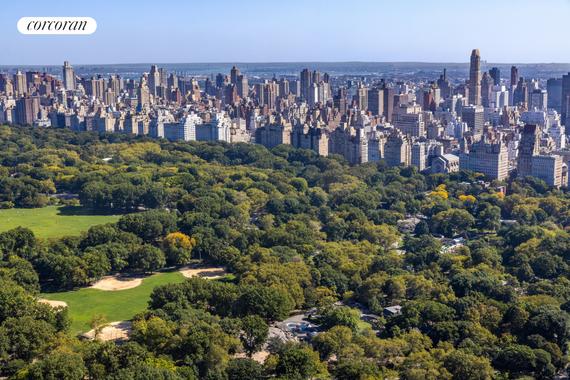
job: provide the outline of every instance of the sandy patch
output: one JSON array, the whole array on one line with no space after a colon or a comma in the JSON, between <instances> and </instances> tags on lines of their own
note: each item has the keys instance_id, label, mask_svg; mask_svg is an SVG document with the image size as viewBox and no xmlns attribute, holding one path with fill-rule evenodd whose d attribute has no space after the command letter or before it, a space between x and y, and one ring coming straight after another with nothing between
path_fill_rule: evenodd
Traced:
<instances>
[{"instance_id":1,"label":"sandy patch","mask_svg":"<svg viewBox=\"0 0 570 380\"><path fill-rule=\"evenodd\" d=\"M66 307L68 306L66 302L62 301L49 300L45 299L38 299L38 302L41 303L49 305L55 308L60 307Z\"/></svg>"},{"instance_id":2,"label":"sandy patch","mask_svg":"<svg viewBox=\"0 0 570 380\"><path fill-rule=\"evenodd\" d=\"M142 284L143 277L131 278L133 277L106 276L92 285L91 288L97 289L105 291L116 291L129 289L134 288Z\"/></svg>"},{"instance_id":3,"label":"sandy patch","mask_svg":"<svg viewBox=\"0 0 570 380\"><path fill-rule=\"evenodd\" d=\"M125 340L129 338L129 335L132 329L132 323L129 321L119 321L117 322L112 322L106 325L100 332L97 339L101 341L108 341ZM90 331L82 335L86 338L91 339L95 339L95 334L94 330L90 330Z\"/></svg>"},{"instance_id":4,"label":"sandy patch","mask_svg":"<svg viewBox=\"0 0 570 380\"><path fill-rule=\"evenodd\" d=\"M261 364L263 364L267 358L267 357L271 354L267 351L262 350L262 351L257 352L252 355L251 359ZM238 353L233 356L236 358L247 358L247 355L244 353Z\"/></svg>"},{"instance_id":5,"label":"sandy patch","mask_svg":"<svg viewBox=\"0 0 570 380\"><path fill-rule=\"evenodd\" d=\"M199 277L211 279L214 279L222 277L227 274L224 268L220 267L199 268L195 268L185 267L180 270L183 276L187 278L195 277Z\"/></svg>"}]
</instances>

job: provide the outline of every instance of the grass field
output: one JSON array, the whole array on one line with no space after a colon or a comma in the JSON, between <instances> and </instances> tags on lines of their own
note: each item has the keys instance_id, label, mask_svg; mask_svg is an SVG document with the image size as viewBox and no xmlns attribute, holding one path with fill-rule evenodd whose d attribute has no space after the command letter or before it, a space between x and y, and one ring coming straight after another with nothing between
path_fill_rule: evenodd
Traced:
<instances>
[{"instance_id":1,"label":"grass field","mask_svg":"<svg viewBox=\"0 0 570 380\"><path fill-rule=\"evenodd\" d=\"M120 217L115 215L95 215L86 210L81 207L61 206L48 206L48 207L33 209L12 209L0 210L0 232L6 231L20 226L30 228L37 237L50 238L73 235L77 235L94 225L115 222Z\"/></svg>"},{"instance_id":2,"label":"grass field","mask_svg":"<svg viewBox=\"0 0 570 380\"><path fill-rule=\"evenodd\" d=\"M89 288L85 288L73 291L57 293L46 293L41 295L41 297L49 300L66 301L69 309L69 314L72 320L72 324L71 329L73 333L79 334L90 330L90 322L95 315L104 315L108 322L128 320L138 313L146 309L152 290L157 286L169 283L179 283L184 281L182 274L177 271L171 272L157 273L143 280L142 284L135 288L125 290L113 291L105 291Z\"/></svg>"}]
</instances>

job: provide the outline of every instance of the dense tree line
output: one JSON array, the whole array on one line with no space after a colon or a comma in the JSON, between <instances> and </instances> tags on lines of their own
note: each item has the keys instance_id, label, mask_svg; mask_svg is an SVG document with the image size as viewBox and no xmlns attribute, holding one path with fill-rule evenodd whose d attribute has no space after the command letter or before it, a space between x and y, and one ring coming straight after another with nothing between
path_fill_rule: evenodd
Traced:
<instances>
[{"instance_id":1,"label":"dense tree line","mask_svg":"<svg viewBox=\"0 0 570 380\"><path fill-rule=\"evenodd\" d=\"M570 320L570 234L570 198L565 190L550 189L542 181L530 179L486 184L478 174L462 172L447 176L423 174L412 168L388 168L381 162L350 167L341 157L320 157L312 152L281 145L271 150L252 144L173 143L118 135L101 135L63 130L0 127L0 197L3 207L40 207L55 200L49 196L58 193L77 193L82 205L98 212L124 213L117 223L92 227L81 236L46 240L36 238L26 227L0 233L0 375L23 379L264 379L270 377L285 379L502 379L528 377L550 379L566 367ZM69 289L84 286L110 273L145 273L188 264L193 259L227 267L236 279L217 281L195 279L155 288L148 309L134 319L132 339L126 344L81 342L69 334L66 309L52 309L36 302L40 289ZM285 318L292 310L316 308L316 321L324 330L309 343L267 342L268 325ZM380 316L373 328L361 322L358 306ZM262 365L249 358L266 343L270 354ZM399 229L399 222L417 216L414 231ZM383 317L384 307L401 305L401 315ZM464 238L464 243L447 250L448 238ZM498 185L507 186L507 196L498 190Z\"/></svg>"}]
</instances>

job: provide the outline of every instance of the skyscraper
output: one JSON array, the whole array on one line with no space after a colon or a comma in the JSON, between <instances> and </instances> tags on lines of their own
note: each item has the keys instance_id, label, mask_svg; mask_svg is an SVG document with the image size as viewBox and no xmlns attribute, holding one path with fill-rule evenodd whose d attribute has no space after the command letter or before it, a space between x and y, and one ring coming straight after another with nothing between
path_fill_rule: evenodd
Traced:
<instances>
[{"instance_id":1,"label":"skyscraper","mask_svg":"<svg viewBox=\"0 0 570 380\"><path fill-rule=\"evenodd\" d=\"M525 125L521 134L521 139L518 150L517 167L517 173L519 178L523 178L532 174L532 158L539 154L540 146L540 129L535 125Z\"/></svg>"},{"instance_id":2,"label":"skyscraper","mask_svg":"<svg viewBox=\"0 0 570 380\"><path fill-rule=\"evenodd\" d=\"M471 54L470 62L469 85L469 103L475 105L481 105L481 85L480 62L480 53L478 49L474 49Z\"/></svg>"},{"instance_id":3,"label":"skyscraper","mask_svg":"<svg viewBox=\"0 0 570 380\"><path fill-rule=\"evenodd\" d=\"M76 86L75 76L73 68L69 63L68 61L64 61L63 70L63 76L64 86L66 90L74 90Z\"/></svg>"},{"instance_id":4,"label":"skyscraper","mask_svg":"<svg viewBox=\"0 0 570 380\"><path fill-rule=\"evenodd\" d=\"M237 85L238 81L238 78L241 74L239 69L235 66L233 66L230 71L230 83L236 85Z\"/></svg>"},{"instance_id":5,"label":"skyscraper","mask_svg":"<svg viewBox=\"0 0 570 380\"><path fill-rule=\"evenodd\" d=\"M32 125L35 120L37 120L37 116L34 115L33 106L33 101L31 97L22 97L16 100L16 112L15 114L16 118L16 122L21 125Z\"/></svg>"},{"instance_id":6,"label":"skyscraper","mask_svg":"<svg viewBox=\"0 0 570 380\"><path fill-rule=\"evenodd\" d=\"M554 109L560 113L562 105L562 78L551 78L547 80L548 105L548 108Z\"/></svg>"},{"instance_id":7,"label":"skyscraper","mask_svg":"<svg viewBox=\"0 0 570 380\"><path fill-rule=\"evenodd\" d=\"M154 95L155 97L157 94L157 87L159 87L161 83L160 82L160 73L158 69L157 65L152 65L151 68L148 81L148 86L150 94Z\"/></svg>"},{"instance_id":8,"label":"skyscraper","mask_svg":"<svg viewBox=\"0 0 570 380\"><path fill-rule=\"evenodd\" d=\"M474 136L480 136L483 134L484 124L484 108L480 106L476 106L470 105L462 108L462 121L466 123Z\"/></svg>"},{"instance_id":9,"label":"skyscraper","mask_svg":"<svg viewBox=\"0 0 570 380\"><path fill-rule=\"evenodd\" d=\"M301 71L300 78L301 96L304 100L308 100L309 94L310 86L312 82L312 77L311 72L307 69L306 68Z\"/></svg>"},{"instance_id":10,"label":"skyscraper","mask_svg":"<svg viewBox=\"0 0 570 380\"><path fill-rule=\"evenodd\" d=\"M384 111L384 94L382 89L377 88L373 88L368 91L368 110L374 115L383 115Z\"/></svg>"},{"instance_id":11,"label":"skyscraper","mask_svg":"<svg viewBox=\"0 0 570 380\"><path fill-rule=\"evenodd\" d=\"M561 116L562 123L568 126L567 121L568 123L568 118L569 114L568 109L570 97L570 73L562 76L562 81L561 100L562 104L561 105L561 110L562 118Z\"/></svg>"},{"instance_id":12,"label":"skyscraper","mask_svg":"<svg viewBox=\"0 0 570 380\"><path fill-rule=\"evenodd\" d=\"M519 80L519 76L518 69L516 66L512 66L511 69L511 77L510 75L511 88L515 87L517 84Z\"/></svg>"},{"instance_id":13,"label":"skyscraper","mask_svg":"<svg viewBox=\"0 0 570 380\"><path fill-rule=\"evenodd\" d=\"M492 79L493 77L494 85L500 85L501 79L501 73L499 68L495 67L494 67L489 70L489 75L490 75Z\"/></svg>"},{"instance_id":14,"label":"skyscraper","mask_svg":"<svg viewBox=\"0 0 570 380\"><path fill-rule=\"evenodd\" d=\"M484 107L490 107L491 93L493 86L493 80L492 76L485 72L482 77L481 82L481 102Z\"/></svg>"},{"instance_id":15,"label":"skyscraper","mask_svg":"<svg viewBox=\"0 0 570 380\"><path fill-rule=\"evenodd\" d=\"M26 77L19 69L15 75L14 74L14 79L15 91L18 96L22 96L26 94L27 92L27 88Z\"/></svg>"}]
</instances>

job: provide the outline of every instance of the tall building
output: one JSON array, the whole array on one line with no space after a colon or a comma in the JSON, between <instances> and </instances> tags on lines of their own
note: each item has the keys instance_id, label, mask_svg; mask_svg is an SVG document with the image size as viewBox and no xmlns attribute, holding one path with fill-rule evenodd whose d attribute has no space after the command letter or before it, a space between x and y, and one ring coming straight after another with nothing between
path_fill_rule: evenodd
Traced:
<instances>
[{"instance_id":1,"label":"tall building","mask_svg":"<svg viewBox=\"0 0 570 380\"><path fill-rule=\"evenodd\" d=\"M468 150L463 142L463 150L460 154L460 168L463 170L469 170L483 174L492 179L505 180L508 176L508 149L500 137L495 141L490 142L484 134L482 139L474 143Z\"/></svg>"},{"instance_id":2,"label":"tall building","mask_svg":"<svg viewBox=\"0 0 570 380\"><path fill-rule=\"evenodd\" d=\"M402 164L408 166L411 164L411 147L408 139L405 135L395 132L389 135L384 146L385 161L388 166L398 166Z\"/></svg>"},{"instance_id":3,"label":"tall building","mask_svg":"<svg viewBox=\"0 0 570 380\"><path fill-rule=\"evenodd\" d=\"M563 161L563 157L559 155L537 155L532 158L532 168L531 175L544 181L550 186L556 187L565 186L567 185L567 177L563 175L565 170L567 170Z\"/></svg>"},{"instance_id":4,"label":"tall building","mask_svg":"<svg viewBox=\"0 0 570 380\"><path fill-rule=\"evenodd\" d=\"M490 107L490 105L492 97L492 90L494 86L494 82L492 77L486 72L485 72L482 77L481 84L481 104L485 107Z\"/></svg>"},{"instance_id":5,"label":"tall building","mask_svg":"<svg viewBox=\"0 0 570 380\"><path fill-rule=\"evenodd\" d=\"M530 92L528 97L529 99L529 109L532 110L536 109L539 110L546 110L548 101L548 94L546 90L540 89L535 89Z\"/></svg>"},{"instance_id":6,"label":"tall building","mask_svg":"<svg viewBox=\"0 0 570 380\"><path fill-rule=\"evenodd\" d=\"M139 83L137 90L138 105L139 109L148 108L150 104L150 98L149 89L145 78L143 77Z\"/></svg>"},{"instance_id":7,"label":"tall building","mask_svg":"<svg viewBox=\"0 0 570 380\"><path fill-rule=\"evenodd\" d=\"M16 74L14 76L14 88L17 95L20 96L27 94L27 86L26 77L19 69Z\"/></svg>"},{"instance_id":8,"label":"tall building","mask_svg":"<svg viewBox=\"0 0 570 380\"><path fill-rule=\"evenodd\" d=\"M368 104L367 109L374 115L383 115L384 111L384 93L382 89L377 88L373 88L368 91Z\"/></svg>"},{"instance_id":9,"label":"tall building","mask_svg":"<svg viewBox=\"0 0 570 380\"><path fill-rule=\"evenodd\" d=\"M244 99L248 96L249 92L249 86L247 77L244 75L239 75L237 79L237 88L238 96L243 99Z\"/></svg>"},{"instance_id":10,"label":"tall building","mask_svg":"<svg viewBox=\"0 0 570 380\"><path fill-rule=\"evenodd\" d=\"M158 95L157 94L157 89L161 84L160 73L158 69L157 65L152 65L151 68L149 75L148 84L149 92L154 96Z\"/></svg>"},{"instance_id":11,"label":"tall building","mask_svg":"<svg viewBox=\"0 0 570 380\"><path fill-rule=\"evenodd\" d=\"M31 97L25 96L27 97L21 97L16 100L15 117L16 123L22 125L32 125L35 120L37 120L37 116L34 113L33 101Z\"/></svg>"},{"instance_id":12,"label":"tall building","mask_svg":"<svg viewBox=\"0 0 570 380\"><path fill-rule=\"evenodd\" d=\"M63 70L63 76L64 88L69 91L71 91L75 90L76 86L76 82L74 70L72 66L70 65L68 61L64 61Z\"/></svg>"},{"instance_id":13,"label":"tall building","mask_svg":"<svg viewBox=\"0 0 570 380\"><path fill-rule=\"evenodd\" d=\"M406 104L401 104L397 109L394 115L394 127L403 133L403 134L415 137L422 137L426 135L424 116L421 106L417 104L410 105Z\"/></svg>"},{"instance_id":14,"label":"tall building","mask_svg":"<svg viewBox=\"0 0 570 380\"><path fill-rule=\"evenodd\" d=\"M394 102L394 90L395 89L387 87L384 83L383 92L384 90L384 113L383 113L386 118L387 122L391 122L393 118Z\"/></svg>"},{"instance_id":15,"label":"tall building","mask_svg":"<svg viewBox=\"0 0 570 380\"><path fill-rule=\"evenodd\" d=\"M310 89L312 82L312 75L310 71L306 68L301 71L300 78L301 98L305 100L305 101L308 100L309 96Z\"/></svg>"},{"instance_id":16,"label":"tall building","mask_svg":"<svg viewBox=\"0 0 570 380\"><path fill-rule=\"evenodd\" d=\"M562 101L562 78L551 78L547 80L547 86L548 100L547 104L548 108L556 110L559 113L561 113Z\"/></svg>"},{"instance_id":17,"label":"tall building","mask_svg":"<svg viewBox=\"0 0 570 380\"><path fill-rule=\"evenodd\" d=\"M427 146L426 142L422 142L418 141L413 144L411 148L411 165L417 167L421 171L425 169L427 164Z\"/></svg>"},{"instance_id":18,"label":"tall building","mask_svg":"<svg viewBox=\"0 0 570 380\"><path fill-rule=\"evenodd\" d=\"M237 85L238 81L238 77L242 74L240 74L240 70L235 66L233 66L230 71L230 83Z\"/></svg>"},{"instance_id":19,"label":"tall building","mask_svg":"<svg viewBox=\"0 0 570 380\"><path fill-rule=\"evenodd\" d=\"M570 72L562 77L561 101L562 102L561 107L561 120L564 125L569 126L568 122L569 118L569 114L570 90Z\"/></svg>"},{"instance_id":20,"label":"tall building","mask_svg":"<svg viewBox=\"0 0 570 380\"><path fill-rule=\"evenodd\" d=\"M448 98L451 94L451 84L449 80L447 78L447 71L444 67L443 73L437 81L437 85L440 89L441 91L441 95L444 99Z\"/></svg>"},{"instance_id":21,"label":"tall building","mask_svg":"<svg viewBox=\"0 0 570 380\"><path fill-rule=\"evenodd\" d=\"M517 174L519 178L523 178L532 175L532 158L539 154L540 144L540 129L535 125L524 125L521 135L521 139L519 144L517 162Z\"/></svg>"},{"instance_id":22,"label":"tall building","mask_svg":"<svg viewBox=\"0 0 570 380\"><path fill-rule=\"evenodd\" d=\"M316 127L300 124L294 127L291 135L292 145L297 148L309 149L314 151L321 156L327 156L329 151L329 138L326 132L325 128Z\"/></svg>"},{"instance_id":23,"label":"tall building","mask_svg":"<svg viewBox=\"0 0 570 380\"><path fill-rule=\"evenodd\" d=\"M484 124L484 107L480 106L469 105L462 108L462 121L466 123L469 129L474 136L481 136L483 132Z\"/></svg>"},{"instance_id":24,"label":"tall building","mask_svg":"<svg viewBox=\"0 0 570 380\"><path fill-rule=\"evenodd\" d=\"M518 69L516 66L512 66L511 69L510 81L511 87L512 88L516 87L518 83L519 79L519 74Z\"/></svg>"},{"instance_id":25,"label":"tall building","mask_svg":"<svg viewBox=\"0 0 570 380\"><path fill-rule=\"evenodd\" d=\"M501 83L501 73L499 68L495 67L494 67L489 70L489 74L493 80L493 84L496 86L500 85Z\"/></svg>"},{"instance_id":26,"label":"tall building","mask_svg":"<svg viewBox=\"0 0 570 380\"><path fill-rule=\"evenodd\" d=\"M474 49L471 54L470 62L469 81L469 103L475 105L481 105L481 84L480 61L480 54L478 49Z\"/></svg>"},{"instance_id":27,"label":"tall building","mask_svg":"<svg viewBox=\"0 0 570 380\"><path fill-rule=\"evenodd\" d=\"M192 113L187 115L178 122L176 123L164 123L164 137L170 140L196 141L196 127L202 124L202 120L197 114Z\"/></svg>"},{"instance_id":28,"label":"tall building","mask_svg":"<svg viewBox=\"0 0 570 380\"><path fill-rule=\"evenodd\" d=\"M255 142L264 146L270 149L276 146L283 144L291 144L291 136L292 128L290 124L279 122L277 122L272 124L268 124L255 130Z\"/></svg>"},{"instance_id":29,"label":"tall building","mask_svg":"<svg viewBox=\"0 0 570 380\"><path fill-rule=\"evenodd\" d=\"M359 85L357 89L357 96L356 94L357 104L359 108L359 109L364 111L367 109L368 105L368 89L367 87L363 85Z\"/></svg>"},{"instance_id":30,"label":"tall building","mask_svg":"<svg viewBox=\"0 0 570 380\"><path fill-rule=\"evenodd\" d=\"M518 82L513 91L513 105L517 106L521 106L526 108L528 105L528 87L527 83L524 79L524 77L520 77Z\"/></svg>"}]
</instances>

